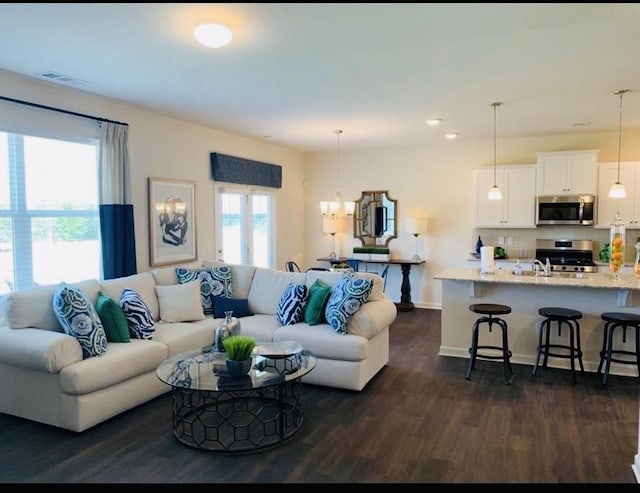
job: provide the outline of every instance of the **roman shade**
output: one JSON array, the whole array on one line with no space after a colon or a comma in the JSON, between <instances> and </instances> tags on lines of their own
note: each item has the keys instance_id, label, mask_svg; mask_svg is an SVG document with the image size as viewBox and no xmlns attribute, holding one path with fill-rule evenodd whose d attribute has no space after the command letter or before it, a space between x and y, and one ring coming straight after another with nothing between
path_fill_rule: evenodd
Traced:
<instances>
[{"instance_id":1,"label":"roman shade","mask_svg":"<svg viewBox=\"0 0 640 493\"><path fill-rule=\"evenodd\" d=\"M260 162L218 153L211 153L210 157L212 176L215 181L277 188L281 188L282 184L282 166Z\"/></svg>"}]
</instances>

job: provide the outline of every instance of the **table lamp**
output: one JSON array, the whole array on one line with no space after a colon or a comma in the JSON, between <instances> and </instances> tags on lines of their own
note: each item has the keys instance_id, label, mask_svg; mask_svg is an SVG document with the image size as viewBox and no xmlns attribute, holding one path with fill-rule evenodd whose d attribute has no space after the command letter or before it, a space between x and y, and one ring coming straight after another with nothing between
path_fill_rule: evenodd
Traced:
<instances>
[{"instance_id":1,"label":"table lamp","mask_svg":"<svg viewBox=\"0 0 640 493\"><path fill-rule=\"evenodd\" d=\"M405 232L414 236L416 240L416 252L412 259L414 261L418 261L422 260L418 253L418 236L421 234L426 234L428 230L428 225L427 218L422 217L420 218L406 218L404 224L405 228Z\"/></svg>"}]
</instances>

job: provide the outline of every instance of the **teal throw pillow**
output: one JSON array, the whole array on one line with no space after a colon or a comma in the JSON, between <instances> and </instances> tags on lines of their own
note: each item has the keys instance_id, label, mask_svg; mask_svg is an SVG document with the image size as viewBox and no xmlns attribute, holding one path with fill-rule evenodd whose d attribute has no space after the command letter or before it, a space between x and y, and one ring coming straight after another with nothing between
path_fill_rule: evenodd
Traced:
<instances>
[{"instance_id":1,"label":"teal throw pillow","mask_svg":"<svg viewBox=\"0 0 640 493\"><path fill-rule=\"evenodd\" d=\"M130 342L130 337L127 320L121 307L115 300L101 292L99 292L96 304L97 311L105 330L106 336L108 342Z\"/></svg>"},{"instance_id":2,"label":"teal throw pillow","mask_svg":"<svg viewBox=\"0 0 640 493\"><path fill-rule=\"evenodd\" d=\"M103 325L95 308L85 293L78 288L70 286L62 282L55 291L53 298L53 310L65 333L76 338L82 349L83 359L103 355L107 348L107 339Z\"/></svg>"},{"instance_id":3,"label":"teal throw pillow","mask_svg":"<svg viewBox=\"0 0 640 493\"><path fill-rule=\"evenodd\" d=\"M333 288L325 310L325 316L330 326L339 334L346 334L349 320L367 300L373 288L373 279L357 277L354 272L346 274L338 282Z\"/></svg>"},{"instance_id":4,"label":"teal throw pillow","mask_svg":"<svg viewBox=\"0 0 640 493\"><path fill-rule=\"evenodd\" d=\"M215 267L192 269L181 267L176 268L176 274L181 284L198 280L200 281L201 296L203 309L205 314L214 314L214 297L221 296L229 298L233 298L232 285L232 271L231 266L225 265Z\"/></svg>"},{"instance_id":5,"label":"teal throw pillow","mask_svg":"<svg viewBox=\"0 0 640 493\"><path fill-rule=\"evenodd\" d=\"M331 293L331 286L318 278L309 288L309 296L304 314L304 321L309 325L317 325L325 322L324 311L330 295Z\"/></svg>"}]
</instances>

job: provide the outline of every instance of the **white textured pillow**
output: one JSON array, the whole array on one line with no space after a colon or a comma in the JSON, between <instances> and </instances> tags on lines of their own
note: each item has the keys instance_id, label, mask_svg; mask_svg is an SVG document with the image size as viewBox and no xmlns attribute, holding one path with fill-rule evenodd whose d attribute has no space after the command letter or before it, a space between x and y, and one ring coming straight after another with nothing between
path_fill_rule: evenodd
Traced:
<instances>
[{"instance_id":1,"label":"white textured pillow","mask_svg":"<svg viewBox=\"0 0 640 493\"><path fill-rule=\"evenodd\" d=\"M201 320L205 318L201 300L200 281L194 281L183 284L169 285L156 285L155 288L158 298L161 322L184 322Z\"/></svg>"}]
</instances>

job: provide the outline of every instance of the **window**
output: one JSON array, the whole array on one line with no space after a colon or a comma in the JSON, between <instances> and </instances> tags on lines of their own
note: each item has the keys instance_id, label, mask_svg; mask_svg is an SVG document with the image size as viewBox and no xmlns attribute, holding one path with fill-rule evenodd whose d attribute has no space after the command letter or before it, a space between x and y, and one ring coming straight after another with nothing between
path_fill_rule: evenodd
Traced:
<instances>
[{"instance_id":1,"label":"window","mask_svg":"<svg viewBox=\"0 0 640 493\"><path fill-rule=\"evenodd\" d=\"M53 284L62 281L73 282L89 278L100 278L100 253L98 199L98 141L76 142L4 132L0 132L0 294L13 290L23 289L43 284Z\"/></svg>"},{"instance_id":2,"label":"window","mask_svg":"<svg viewBox=\"0 0 640 493\"><path fill-rule=\"evenodd\" d=\"M217 195L219 199L218 206L219 213L218 218L218 252L219 258L228 263L254 265L267 268L272 268L274 264L273 242L274 234L274 193L269 190L260 190L241 186L235 187L219 186Z\"/></svg>"}]
</instances>

